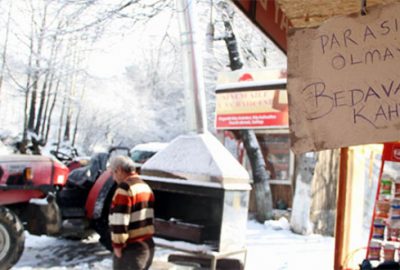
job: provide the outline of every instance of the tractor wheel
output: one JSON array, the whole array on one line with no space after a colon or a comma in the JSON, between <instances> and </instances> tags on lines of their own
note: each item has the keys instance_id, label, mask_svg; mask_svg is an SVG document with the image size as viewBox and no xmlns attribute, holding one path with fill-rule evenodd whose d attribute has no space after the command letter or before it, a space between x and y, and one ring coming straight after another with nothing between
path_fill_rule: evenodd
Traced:
<instances>
[{"instance_id":1,"label":"tractor wheel","mask_svg":"<svg viewBox=\"0 0 400 270\"><path fill-rule=\"evenodd\" d=\"M109 230L108 221L108 217L103 216L103 217L95 221L95 231L99 234L100 238L99 241L107 250L112 251L111 235Z\"/></svg>"},{"instance_id":2,"label":"tractor wheel","mask_svg":"<svg viewBox=\"0 0 400 270\"><path fill-rule=\"evenodd\" d=\"M18 261L22 254L24 247L25 238L24 233L24 228L21 222L17 216L13 212L6 208L0 206L0 261L1 269L8 269L12 267Z\"/></svg>"},{"instance_id":3,"label":"tractor wheel","mask_svg":"<svg viewBox=\"0 0 400 270\"><path fill-rule=\"evenodd\" d=\"M94 220L94 227L95 231L99 234L100 238L99 241L107 250L112 251L112 245L111 236L109 228L109 222L108 217L112 199L113 196L116 188L116 185L114 185L109 192L103 206L102 213L100 218L96 220Z\"/></svg>"},{"instance_id":4,"label":"tractor wheel","mask_svg":"<svg viewBox=\"0 0 400 270\"><path fill-rule=\"evenodd\" d=\"M118 185L114 184L113 185L110 190L109 190L106 198L103 205L100 218L93 220L94 224L94 229L100 236L99 242L107 249L111 251L112 251L111 235L110 230L108 223L108 215L110 211L111 201L117 186Z\"/></svg>"}]
</instances>

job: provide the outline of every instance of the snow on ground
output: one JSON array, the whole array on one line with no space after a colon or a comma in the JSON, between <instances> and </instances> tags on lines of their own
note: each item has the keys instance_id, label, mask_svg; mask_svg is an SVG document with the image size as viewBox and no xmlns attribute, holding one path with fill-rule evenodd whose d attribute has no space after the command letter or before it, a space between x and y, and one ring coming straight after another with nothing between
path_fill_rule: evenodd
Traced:
<instances>
[{"instance_id":1,"label":"snow on ground","mask_svg":"<svg viewBox=\"0 0 400 270\"><path fill-rule=\"evenodd\" d=\"M248 221L246 236L247 250L248 248L246 270L265 270L306 269L310 270L333 269L334 242L334 238L317 235L304 236L295 234L290 231L288 223L284 218L277 221L268 221L264 224L260 224L253 220ZM12 270L39 270L46 269L57 270L72 269L81 270L92 269L99 270L112 269L112 260L111 253L104 249L98 242L98 236L94 235L88 239L83 241L76 241L44 236L32 236L27 233L24 253L17 265L12 268ZM159 262L166 262L169 254L177 252L162 248L157 248L155 258L155 265Z\"/></svg>"},{"instance_id":2,"label":"snow on ground","mask_svg":"<svg viewBox=\"0 0 400 270\"><path fill-rule=\"evenodd\" d=\"M279 221L281 226L277 226L276 221L269 221L264 225L258 223L254 221L249 221L247 227L246 243L248 250L246 269L251 270L267 270L305 269L310 270L333 269L334 251L334 237L326 237L319 235L311 235L305 236L292 233L289 229L289 224L283 224L282 219Z\"/></svg>"}]
</instances>

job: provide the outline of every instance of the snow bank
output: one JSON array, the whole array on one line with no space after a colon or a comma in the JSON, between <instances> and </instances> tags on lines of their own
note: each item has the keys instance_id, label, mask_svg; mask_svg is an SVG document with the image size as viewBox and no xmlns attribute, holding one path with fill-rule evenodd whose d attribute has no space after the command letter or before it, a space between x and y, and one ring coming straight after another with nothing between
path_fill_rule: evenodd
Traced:
<instances>
[{"instance_id":1,"label":"snow bank","mask_svg":"<svg viewBox=\"0 0 400 270\"><path fill-rule=\"evenodd\" d=\"M266 227L267 228L271 228L275 230L288 230L290 229L290 225L288 221L285 217L282 217L278 220L268 220L264 222L264 224Z\"/></svg>"}]
</instances>

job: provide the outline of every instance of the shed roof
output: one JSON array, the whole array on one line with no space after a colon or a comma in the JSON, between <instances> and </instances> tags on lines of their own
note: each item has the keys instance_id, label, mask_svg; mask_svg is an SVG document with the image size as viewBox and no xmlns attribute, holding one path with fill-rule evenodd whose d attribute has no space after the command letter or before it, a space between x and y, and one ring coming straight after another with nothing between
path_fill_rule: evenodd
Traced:
<instances>
[{"instance_id":1,"label":"shed roof","mask_svg":"<svg viewBox=\"0 0 400 270\"><path fill-rule=\"evenodd\" d=\"M293 27L299 28L310 27L316 27L331 17L361 12L361 8L363 0L231 0L235 5L264 33L284 52L286 52L287 43L286 40L286 29ZM400 0L364 0L366 3L366 10L374 6L390 4L396 2L400 2Z\"/></svg>"},{"instance_id":2,"label":"shed roof","mask_svg":"<svg viewBox=\"0 0 400 270\"><path fill-rule=\"evenodd\" d=\"M324 21L332 17L340 15L347 15L352 13L361 12L361 0L276 0L279 5L294 27L311 27L320 25ZM384 5L396 2L400 2L399 0L366 0L367 8L367 12L369 7L380 4L380 5Z\"/></svg>"}]
</instances>

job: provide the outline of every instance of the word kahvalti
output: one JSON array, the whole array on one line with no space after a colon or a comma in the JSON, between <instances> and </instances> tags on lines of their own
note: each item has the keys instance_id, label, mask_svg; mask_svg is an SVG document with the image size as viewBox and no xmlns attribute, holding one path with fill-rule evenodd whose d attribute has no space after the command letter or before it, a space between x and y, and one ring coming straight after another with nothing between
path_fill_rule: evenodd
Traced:
<instances>
[{"instance_id":1,"label":"word kahvalti","mask_svg":"<svg viewBox=\"0 0 400 270\"><path fill-rule=\"evenodd\" d=\"M393 80L386 83L382 83L379 85L369 85L363 88L341 89L342 90L329 91L327 85L322 81L313 82L306 85L302 90L302 94L304 101L305 112L307 120L316 120L324 118L338 110L342 111L347 109L351 111L349 115L350 119L346 119L355 125L365 123L377 129L386 126L391 121L400 121L400 81Z\"/></svg>"}]
</instances>

